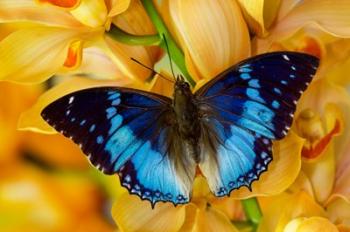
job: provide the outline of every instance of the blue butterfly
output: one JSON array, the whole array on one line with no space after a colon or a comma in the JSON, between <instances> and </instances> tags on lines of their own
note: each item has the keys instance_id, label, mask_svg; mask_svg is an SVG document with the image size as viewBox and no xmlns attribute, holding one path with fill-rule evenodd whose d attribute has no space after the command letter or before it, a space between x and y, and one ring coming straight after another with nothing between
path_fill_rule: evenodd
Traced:
<instances>
[{"instance_id":1,"label":"blue butterfly","mask_svg":"<svg viewBox=\"0 0 350 232\"><path fill-rule=\"evenodd\" d=\"M171 202L175 205L187 203L191 197L192 186L197 166L207 179L210 188L214 195L220 197L230 195L232 190L245 186L250 189L252 184L267 168L272 159L272 140L278 140L286 136L292 123L297 101L312 79L320 60L307 54L291 52L275 52L256 56L241 62L214 78L193 94L188 83L181 77L176 78L173 99L149 92L120 87L102 87L83 90L66 95L46 107L42 112L42 117L57 130L78 144L94 166L106 174L118 174L122 185L131 193L151 202L153 207L158 201Z\"/></svg>"}]
</instances>

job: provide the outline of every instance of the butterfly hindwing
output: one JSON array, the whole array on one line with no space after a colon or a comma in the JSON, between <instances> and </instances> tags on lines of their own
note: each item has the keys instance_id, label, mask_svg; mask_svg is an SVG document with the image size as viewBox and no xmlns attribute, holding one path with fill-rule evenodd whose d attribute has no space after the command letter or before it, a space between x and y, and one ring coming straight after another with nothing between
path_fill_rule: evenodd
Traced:
<instances>
[{"instance_id":1,"label":"butterfly hindwing","mask_svg":"<svg viewBox=\"0 0 350 232\"><path fill-rule=\"evenodd\" d=\"M175 164L169 139L171 137L173 141L179 139L169 134L172 130L171 120L173 116L170 109L171 100L165 97L146 92L123 88L102 87L83 90L69 94L52 103L43 110L42 116L49 124L79 145L94 166L107 174L118 173L122 185L128 189L130 193L139 195L143 199L149 200L153 204L159 201L168 201L179 204L188 202L190 192L189 179L193 178L186 175L181 175L176 169ZM194 166L189 168L194 170Z\"/></svg>"},{"instance_id":2,"label":"butterfly hindwing","mask_svg":"<svg viewBox=\"0 0 350 232\"><path fill-rule=\"evenodd\" d=\"M211 134L203 137L203 157L207 157L200 165L202 172L207 178L212 191L218 196L227 195L234 189L244 186L250 187L251 183L258 178L262 171L266 170L268 163L272 160L271 145L271 140L281 139L286 135L292 123L297 101L312 79L318 66L318 59L307 54L291 52L276 52L260 55L243 61L209 82L195 93L202 116L202 127Z\"/></svg>"}]
</instances>

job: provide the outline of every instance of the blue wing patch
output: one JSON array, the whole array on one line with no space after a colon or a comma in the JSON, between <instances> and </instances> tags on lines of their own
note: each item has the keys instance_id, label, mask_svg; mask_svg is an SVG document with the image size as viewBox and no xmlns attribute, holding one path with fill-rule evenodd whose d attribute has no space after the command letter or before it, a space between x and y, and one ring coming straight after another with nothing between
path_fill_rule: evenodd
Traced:
<instances>
[{"instance_id":1,"label":"blue wing patch","mask_svg":"<svg viewBox=\"0 0 350 232\"><path fill-rule=\"evenodd\" d=\"M191 187L188 183L194 178L194 170L192 176L181 175L175 167L174 159L172 159L169 138L175 139L173 135L169 135L172 128L168 120L172 118L170 108L171 100L165 97L145 92L123 88L93 88L72 93L52 103L43 110L42 116L49 124L79 145L94 166L107 174L118 173L123 186L127 188L131 194L139 195L143 199L149 200L153 205L159 201L169 201L175 204L182 204L189 201ZM183 169L195 169L194 163L191 167L183 167Z\"/></svg>"},{"instance_id":2,"label":"blue wing patch","mask_svg":"<svg viewBox=\"0 0 350 232\"><path fill-rule=\"evenodd\" d=\"M208 135L202 137L204 157L206 157L200 165L202 172L207 178L212 191L218 196L228 195L234 189L244 186L250 188L253 181L258 179L260 174L267 169L268 163L272 160L271 145L271 140L283 138L288 132L292 123L297 101L310 82L317 69L319 62L317 58L303 53L287 52L275 52L261 55L243 61L212 80L205 85L196 92L196 97L202 116L202 128Z\"/></svg>"}]
</instances>

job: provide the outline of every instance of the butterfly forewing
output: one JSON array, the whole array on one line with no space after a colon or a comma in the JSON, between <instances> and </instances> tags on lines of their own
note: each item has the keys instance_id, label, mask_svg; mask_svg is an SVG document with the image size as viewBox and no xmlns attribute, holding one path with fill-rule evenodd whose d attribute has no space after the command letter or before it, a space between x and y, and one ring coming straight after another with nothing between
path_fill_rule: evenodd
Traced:
<instances>
[{"instance_id":1,"label":"butterfly forewing","mask_svg":"<svg viewBox=\"0 0 350 232\"><path fill-rule=\"evenodd\" d=\"M196 96L202 117L202 130L210 134L202 137L202 151L205 158L200 165L203 173L207 178L212 191L218 196L228 195L232 190L245 185L249 187L254 180L258 179L260 174L267 169L267 165L272 159L271 140L280 139L286 135L292 123L296 104L302 93L307 87L316 71L319 62L317 58L306 54L290 52L275 52L261 55L245 60L212 80L196 92Z\"/></svg>"},{"instance_id":2,"label":"butterfly forewing","mask_svg":"<svg viewBox=\"0 0 350 232\"><path fill-rule=\"evenodd\" d=\"M42 116L49 124L79 145L93 165L107 174L118 173L122 184L128 189L130 193L139 195L143 199L149 200L153 204L159 201L168 201L178 204L188 202L193 176L181 175L180 170L184 170L184 167L175 167L175 150L172 144L180 139L173 132L173 115L170 107L171 99L151 93L123 88L93 88L75 92L63 97L46 107L42 112Z\"/></svg>"}]
</instances>

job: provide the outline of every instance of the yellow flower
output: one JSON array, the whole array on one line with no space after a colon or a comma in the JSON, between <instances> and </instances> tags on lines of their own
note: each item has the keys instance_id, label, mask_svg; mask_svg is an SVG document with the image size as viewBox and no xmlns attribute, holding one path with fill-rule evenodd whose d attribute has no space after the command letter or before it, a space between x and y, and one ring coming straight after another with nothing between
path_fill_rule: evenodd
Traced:
<instances>
[{"instance_id":1,"label":"yellow flower","mask_svg":"<svg viewBox=\"0 0 350 232\"><path fill-rule=\"evenodd\" d=\"M336 3L331 1L325 0L296 1L292 0L282 1L266 1L262 0L248 1L241 1L239 1L243 9L244 14L251 30L256 36L254 39L254 51L257 53L265 52L270 49L274 42L282 41L288 38L303 28L310 29L317 31L322 31L330 35L341 38L350 38L350 3L346 0L337 0Z\"/></svg>"},{"instance_id":2,"label":"yellow flower","mask_svg":"<svg viewBox=\"0 0 350 232\"><path fill-rule=\"evenodd\" d=\"M307 51L324 59L325 43L319 43L317 36L301 36L304 43L299 47L287 40L291 35L298 36L295 32L312 21L329 34L347 37L348 29L346 20L350 11L348 2L342 1L337 5L321 0L319 9L316 1L305 1L288 5L291 1L276 1L267 5L269 1L239 1L243 11L235 1L175 1L156 1L157 6L170 30L185 53L186 64L190 73L197 82L196 89L221 72L239 61L251 55L251 50L255 53L277 49ZM243 199L259 195L263 207L265 223L270 223L274 211L282 214L280 221L267 225L262 224L261 228L272 228L263 231L278 231L308 228L319 222L334 229L332 223L318 217L327 217L324 208L317 203L327 204L334 182L335 168L334 161L337 153L333 151L335 136L341 133L344 127L343 118L345 113L339 108L341 98L350 99L346 94L341 96L334 93L345 93L331 84L318 73L319 79L313 82L299 105L292 132L284 139L273 144L273 160L269 167L269 171L262 174L260 180L252 184L252 192L245 188L234 191L231 196L236 199ZM189 205L174 207L169 204L159 202L153 211L149 204L127 194L118 199L113 210L114 218L123 231L147 230L152 231L176 231L180 230L209 231L237 231L230 221L232 215L224 208L236 209L238 203L230 198L214 200L202 184L198 185L203 179L199 177L196 181L192 200ZM154 78L151 83L140 85L130 82L125 82L126 78L131 76L144 77L142 66L132 72L120 64L130 57L131 48L107 37L106 42L114 54L124 54L118 60L109 55L113 62L105 73L97 66L89 70L90 65L81 65L74 74L89 73L89 76L118 77L105 81L76 77L68 79L46 93L40 98L33 108L24 113L19 125L24 129L34 129L50 133L55 133L39 116L43 108L53 101L65 94L88 87L111 85L130 86L160 93L170 96L172 88L164 79ZM97 21L90 21L90 17L85 18L78 9L84 5L70 6L64 11L68 18L79 19L85 31L87 26L93 29ZM75 64L74 59L82 56L78 52L86 42L84 38L70 43L70 50L64 54L63 65ZM269 204L264 204L265 196L277 195L284 197L274 206L291 202L286 208L287 212L277 210ZM113 22L119 26L131 27L129 20L138 14L128 10L123 14L124 18L114 18ZM289 188L292 183L302 182L302 176L310 181L301 187L311 191L315 199L302 193L295 185ZM103 43L93 43L95 55L101 52L97 47L110 54ZM251 43L246 21L256 36ZM96 59L99 63L104 61L90 53L91 63ZM291 196L282 192L286 191L298 192ZM137 3L132 3L135 9L143 8ZM318 181L327 174L326 182ZM147 17L138 16L139 23ZM105 32L106 20L104 26L98 33ZM80 33L68 27L70 33ZM334 13L342 7L341 15ZM304 210L304 202L306 207L307 214L301 214ZM344 206L337 197L336 203ZM323 65L325 71L320 73L326 73L327 66ZM320 167L326 167L323 174ZM55 69L54 74L63 70ZM7 41L12 34L2 41ZM51 32L46 31L50 37ZM323 99L319 104L318 99Z\"/></svg>"},{"instance_id":3,"label":"yellow flower","mask_svg":"<svg viewBox=\"0 0 350 232\"><path fill-rule=\"evenodd\" d=\"M250 56L250 43L248 30L243 18L238 4L234 1L224 1L226 0L213 1L176 0L163 3L162 14L166 15L168 11L163 8L170 7L171 24L175 27L169 26L177 37L185 54L186 61L188 69L193 78L197 80L204 79L207 81L239 61Z\"/></svg>"},{"instance_id":4,"label":"yellow flower","mask_svg":"<svg viewBox=\"0 0 350 232\"><path fill-rule=\"evenodd\" d=\"M298 193L290 194L286 193L273 197L262 199L260 201L263 208L263 214L264 216L258 230L260 232L298 232L321 231L338 231L337 227L340 228L344 225L334 225L332 221L327 218L327 212L319 205L314 200L314 199L304 192L300 192Z\"/></svg>"},{"instance_id":5,"label":"yellow flower","mask_svg":"<svg viewBox=\"0 0 350 232\"><path fill-rule=\"evenodd\" d=\"M60 1L50 0L44 1L24 0L16 1L6 0L0 2L0 23L6 23L10 25L18 25L19 29L14 31L0 42L0 80L5 80L24 83L34 83L41 82L60 72L66 72L79 66L82 58L82 48L97 46L110 56L126 77L137 80L142 80L148 77L149 71L130 61L130 57L136 58L147 65L152 66L158 56L158 48L133 47L113 41L104 35L105 31L109 29L112 22L128 32L139 34L154 33L154 29L145 12L138 2L132 2L128 11L124 12L129 6L130 0L117 1L99 0L94 1L84 0ZM123 12L116 21L114 16Z\"/></svg>"},{"instance_id":6,"label":"yellow flower","mask_svg":"<svg viewBox=\"0 0 350 232\"><path fill-rule=\"evenodd\" d=\"M17 164L2 168L0 172L1 179L0 182L0 205L0 230L5 232L22 231L31 231L35 232L48 231L96 231L109 232L113 231L113 227L108 222L101 213L101 201L104 195L99 186L89 179L89 176L70 174L49 173L27 164Z\"/></svg>"}]
</instances>

